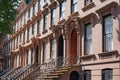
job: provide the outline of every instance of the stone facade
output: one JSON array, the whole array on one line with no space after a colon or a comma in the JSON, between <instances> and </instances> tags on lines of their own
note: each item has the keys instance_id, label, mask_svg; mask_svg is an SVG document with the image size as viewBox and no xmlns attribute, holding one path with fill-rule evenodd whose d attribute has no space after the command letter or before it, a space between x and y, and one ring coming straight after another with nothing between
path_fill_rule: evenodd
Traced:
<instances>
[{"instance_id":1,"label":"stone facade","mask_svg":"<svg viewBox=\"0 0 120 80\"><path fill-rule=\"evenodd\" d=\"M8 35L8 40L6 46L4 46L5 49L9 49L8 56L9 58L7 59L8 64L6 66L7 68L22 67L26 66L28 64L38 63L41 67L42 68L46 68L46 64L53 60L55 62L53 66L70 66L74 67L59 79L62 80L75 80L71 77L73 71L73 76L77 71L76 75L78 73L80 79L87 80L120 80L120 8L120 4L119 0L64 0L33 0L28 4L26 4L24 0L23 0L18 10L20 13L17 17L13 25L13 29L16 31L12 35ZM107 75L110 75L110 79L106 78L104 79L103 75L107 76L106 75L105 72L106 70L111 71L113 72ZM65 64L61 64L62 61ZM86 28L89 27L88 29ZM111 76L112 73L112 77Z\"/></svg>"}]
</instances>

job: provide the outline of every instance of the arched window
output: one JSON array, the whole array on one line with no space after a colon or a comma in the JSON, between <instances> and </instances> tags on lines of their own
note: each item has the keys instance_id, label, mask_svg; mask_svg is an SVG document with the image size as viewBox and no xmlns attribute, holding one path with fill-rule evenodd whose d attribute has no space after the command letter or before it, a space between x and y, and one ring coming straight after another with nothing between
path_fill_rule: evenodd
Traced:
<instances>
[{"instance_id":1,"label":"arched window","mask_svg":"<svg viewBox=\"0 0 120 80\"><path fill-rule=\"evenodd\" d=\"M103 69L102 72L102 80L113 80L113 76L112 78L113 74L113 70L111 69Z\"/></svg>"},{"instance_id":2,"label":"arched window","mask_svg":"<svg viewBox=\"0 0 120 80\"><path fill-rule=\"evenodd\" d=\"M91 70L85 70L84 73L84 80L91 80Z\"/></svg>"}]
</instances>

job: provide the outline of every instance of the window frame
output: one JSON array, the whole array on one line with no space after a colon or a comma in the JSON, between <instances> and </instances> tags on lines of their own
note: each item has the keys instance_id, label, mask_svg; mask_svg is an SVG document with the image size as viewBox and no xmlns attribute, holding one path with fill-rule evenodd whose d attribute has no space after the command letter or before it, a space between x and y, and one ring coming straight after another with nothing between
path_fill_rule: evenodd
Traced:
<instances>
[{"instance_id":1,"label":"window frame","mask_svg":"<svg viewBox=\"0 0 120 80\"><path fill-rule=\"evenodd\" d=\"M63 18L64 18L65 14L65 1L61 1L63 2L60 2L60 17L59 15L60 19Z\"/></svg>"},{"instance_id":2,"label":"window frame","mask_svg":"<svg viewBox=\"0 0 120 80\"><path fill-rule=\"evenodd\" d=\"M46 47L47 45L45 41L43 44L43 52L42 59L42 63L45 63L46 55Z\"/></svg>"},{"instance_id":3,"label":"window frame","mask_svg":"<svg viewBox=\"0 0 120 80\"><path fill-rule=\"evenodd\" d=\"M34 48L31 48L31 63L34 63Z\"/></svg>"},{"instance_id":4,"label":"window frame","mask_svg":"<svg viewBox=\"0 0 120 80\"><path fill-rule=\"evenodd\" d=\"M35 31L34 32L35 26L35 24L32 24L32 35L34 35Z\"/></svg>"},{"instance_id":5,"label":"window frame","mask_svg":"<svg viewBox=\"0 0 120 80\"><path fill-rule=\"evenodd\" d=\"M29 7L28 12L28 21L30 18L30 13L31 9Z\"/></svg>"},{"instance_id":6,"label":"window frame","mask_svg":"<svg viewBox=\"0 0 120 80\"><path fill-rule=\"evenodd\" d=\"M84 73L84 80L91 80L91 74L91 70L85 70ZM90 79L88 79L89 77ZM87 77L87 78L86 79L86 77Z\"/></svg>"},{"instance_id":7,"label":"window frame","mask_svg":"<svg viewBox=\"0 0 120 80\"><path fill-rule=\"evenodd\" d=\"M92 36L92 32L91 33L91 39L87 39L87 27L91 26L91 31L92 31L92 27L92 23L87 23L86 25L85 23L84 35L85 33L84 40L84 55L88 55L92 54ZM89 41L91 44L91 45L89 45L91 49L88 53L87 50L88 52L88 45L89 44L85 43ZM87 46L86 47L86 45L87 45Z\"/></svg>"},{"instance_id":8,"label":"window frame","mask_svg":"<svg viewBox=\"0 0 120 80\"><path fill-rule=\"evenodd\" d=\"M38 0L38 12L40 10L41 6L41 0Z\"/></svg>"},{"instance_id":9,"label":"window frame","mask_svg":"<svg viewBox=\"0 0 120 80\"><path fill-rule=\"evenodd\" d=\"M75 0L71 0L71 13L77 12L73 9L75 9L75 6L77 10L77 6L78 0L76 0L75 4L74 1Z\"/></svg>"},{"instance_id":10,"label":"window frame","mask_svg":"<svg viewBox=\"0 0 120 80\"><path fill-rule=\"evenodd\" d=\"M51 11L51 25L52 27L55 23L55 9L54 7Z\"/></svg>"},{"instance_id":11,"label":"window frame","mask_svg":"<svg viewBox=\"0 0 120 80\"><path fill-rule=\"evenodd\" d=\"M27 40L29 40L29 34L30 30L31 29L27 28Z\"/></svg>"},{"instance_id":12,"label":"window frame","mask_svg":"<svg viewBox=\"0 0 120 80\"><path fill-rule=\"evenodd\" d=\"M47 14L44 15L43 26L43 30L44 32L47 28Z\"/></svg>"},{"instance_id":13,"label":"window frame","mask_svg":"<svg viewBox=\"0 0 120 80\"><path fill-rule=\"evenodd\" d=\"M53 58L55 51L55 46L54 39L51 39L50 42L50 59L54 59Z\"/></svg>"},{"instance_id":14,"label":"window frame","mask_svg":"<svg viewBox=\"0 0 120 80\"><path fill-rule=\"evenodd\" d=\"M33 16L35 16L35 4L33 4Z\"/></svg>"},{"instance_id":15,"label":"window frame","mask_svg":"<svg viewBox=\"0 0 120 80\"><path fill-rule=\"evenodd\" d=\"M37 34L40 33L40 24L41 20L39 18L37 21Z\"/></svg>"},{"instance_id":16,"label":"window frame","mask_svg":"<svg viewBox=\"0 0 120 80\"><path fill-rule=\"evenodd\" d=\"M111 76L112 80L113 80L113 73L113 69L107 68L109 69L103 69L101 74L102 74L101 78L102 76L102 80L110 80L105 78L109 77L108 76L108 74L110 78ZM110 73L111 71L112 73ZM106 77L106 75L107 75L107 76Z\"/></svg>"},{"instance_id":17,"label":"window frame","mask_svg":"<svg viewBox=\"0 0 120 80\"><path fill-rule=\"evenodd\" d=\"M113 50L113 19L111 14L110 14L103 16L103 28L102 26L103 30L102 28L103 32L102 34L103 40L103 52L106 52ZM105 25L105 19L109 17L111 17L112 21L112 32L110 33L105 34L107 33L104 31L106 31L105 28L106 23ZM106 41L106 39L108 35L111 35L112 39L111 48L110 50L108 48L108 51L106 47L111 45L107 45L107 43L110 43Z\"/></svg>"}]
</instances>

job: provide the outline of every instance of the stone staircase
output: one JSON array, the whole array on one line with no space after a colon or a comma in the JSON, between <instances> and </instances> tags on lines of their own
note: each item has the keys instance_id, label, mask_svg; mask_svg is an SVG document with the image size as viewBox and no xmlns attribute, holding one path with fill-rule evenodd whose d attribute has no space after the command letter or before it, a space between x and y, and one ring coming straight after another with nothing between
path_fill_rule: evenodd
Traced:
<instances>
[{"instance_id":1,"label":"stone staircase","mask_svg":"<svg viewBox=\"0 0 120 80\"><path fill-rule=\"evenodd\" d=\"M43 72L45 73L41 72L37 78L34 80L59 80L60 76L63 75L71 69L71 67L69 66L60 66L62 67L58 67L53 70L51 70L48 72Z\"/></svg>"}]
</instances>

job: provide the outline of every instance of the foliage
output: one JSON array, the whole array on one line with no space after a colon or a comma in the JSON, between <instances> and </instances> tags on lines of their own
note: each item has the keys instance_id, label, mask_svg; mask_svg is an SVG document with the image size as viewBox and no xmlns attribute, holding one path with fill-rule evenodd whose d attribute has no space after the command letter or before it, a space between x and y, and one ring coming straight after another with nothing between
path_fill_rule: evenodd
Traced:
<instances>
[{"instance_id":1,"label":"foliage","mask_svg":"<svg viewBox=\"0 0 120 80\"><path fill-rule=\"evenodd\" d=\"M0 33L11 34L12 32L12 26L11 28L13 21L14 21L17 14L17 10L16 9L20 2L20 0L0 0Z\"/></svg>"}]
</instances>

